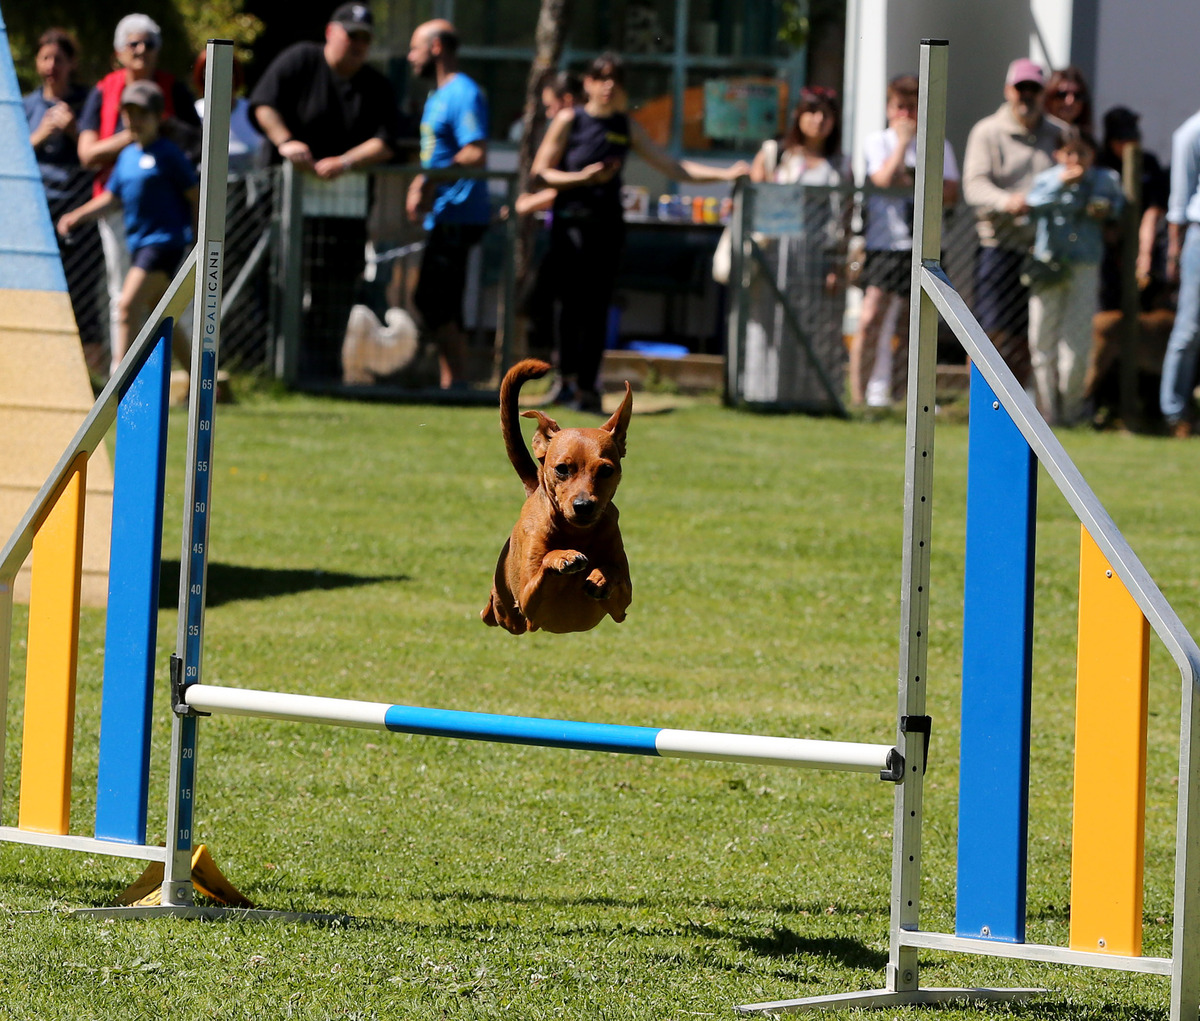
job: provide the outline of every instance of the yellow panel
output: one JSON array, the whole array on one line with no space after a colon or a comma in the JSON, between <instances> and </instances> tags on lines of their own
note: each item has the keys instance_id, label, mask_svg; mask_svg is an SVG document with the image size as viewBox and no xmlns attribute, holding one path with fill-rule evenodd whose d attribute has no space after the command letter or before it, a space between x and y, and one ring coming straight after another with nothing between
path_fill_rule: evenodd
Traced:
<instances>
[{"instance_id":1,"label":"yellow panel","mask_svg":"<svg viewBox=\"0 0 1200 1021\"><path fill-rule=\"evenodd\" d=\"M93 406L94 397L68 293L0 289L0 437L20 437L20 442L0 443L0 546L5 543ZM112 473L106 448L102 443L89 459L82 599L85 606L104 606L106 601L111 511ZM29 601L30 575L28 562L18 575L14 595L16 603Z\"/></svg>"},{"instance_id":2,"label":"yellow panel","mask_svg":"<svg viewBox=\"0 0 1200 1021\"><path fill-rule=\"evenodd\" d=\"M41 291L18 289L3 289L3 299L0 303L0 327L4 328L42 331L67 328L74 332L75 324L73 309L67 291Z\"/></svg>"},{"instance_id":3,"label":"yellow panel","mask_svg":"<svg viewBox=\"0 0 1200 1021\"><path fill-rule=\"evenodd\" d=\"M64 835L69 827L71 772L83 537L86 455L81 455L75 462L60 493L38 529L33 543L20 801L18 825L21 829Z\"/></svg>"},{"instance_id":4,"label":"yellow panel","mask_svg":"<svg viewBox=\"0 0 1200 1021\"><path fill-rule=\"evenodd\" d=\"M1077 700L1071 895L1070 948L1135 956L1141 955L1142 921L1149 630L1144 617L1090 535L1081 528Z\"/></svg>"}]
</instances>

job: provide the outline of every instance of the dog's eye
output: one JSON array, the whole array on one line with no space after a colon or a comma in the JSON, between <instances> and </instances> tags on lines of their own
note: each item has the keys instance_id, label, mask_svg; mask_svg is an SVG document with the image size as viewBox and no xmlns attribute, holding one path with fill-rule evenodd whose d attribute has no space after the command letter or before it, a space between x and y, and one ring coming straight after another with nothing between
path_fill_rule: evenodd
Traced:
<instances>
[{"instance_id":1,"label":"dog's eye","mask_svg":"<svg viewBox=\"0 0 1200 1021\"><path fill-rule=\"evenodd\" d=\"M614 475L616 470L614 466L606 463L600 466L597 470L596 474L599 479L606 479L610 478Z\"/></svg>"},{"instance_id":2,"label":"dog's eye","mask_svg":"<svg viewBox=\"0 0 1200 1021\"><path fill-rule=\"evenodd\" d=\"M554 471L558 478L565 479L569 477L571 473L571 466L566 463L561 463L554 466Z\"/></svg>"}]
</instances>

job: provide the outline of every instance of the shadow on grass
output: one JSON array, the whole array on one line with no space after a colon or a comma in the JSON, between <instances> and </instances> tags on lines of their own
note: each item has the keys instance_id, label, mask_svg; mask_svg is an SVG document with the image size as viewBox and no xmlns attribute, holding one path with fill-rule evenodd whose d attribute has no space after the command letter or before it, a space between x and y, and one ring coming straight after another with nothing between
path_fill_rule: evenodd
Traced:
<instances>
[{"instance_id":1,"label":"shadow on grass","mask_svg":"<svg viewBox=\"0 0 1200 1021\"><path fill-rule=\"evenodd\" d=\"M410 580L407 575L388 575L368 576L314 569L281 569L250 567L210 562L207 571L206 606L212 607L235 601L263 599L318 590L328 590ZM165 560L161 564L159 608L174 608L178 601L180 566L179 561Z\"/></svg>"},{"instance_id":2,"label":"shadow on grass","mask_svg":"<svg viewBox=\"0 0 1200 1021\"><path fill-rule=\"evenodd\" d=\"M735 901L723 898L674 896L668 900L652 896L625 898L598 895L574 897L533 896L474 889L450 889L426 894L423 898L437 902L456 901L467 903L499 903L563 907L580 906L637 909L655 906L682 906L690 908L706 908L734 912L751 911L756 912L767 911L785 914L814 915L837 914L888 919L887 905L862 906L839 902L831 912L825 902Z\"/></svg>"},{"instance_id":3,"label":"shadow on grass","mask_svg":"<svg viewBox=\"0 0 1200 1021\"><path fill-rule=\"evenodd\" d=\"M888 954L871 948L860 941L845 936L811 937L801 935L788 928L773 928L769 934L761 937L743 937L738 939L744 949L764 958L789 959L804 955L813 955L833 960L844 966L866 970L882 970L888 962Z\"/></svg>"},{"instance_id":4,"label":"shadow on grass","mask_svg":"<svg viewBox=\"0 0 1200 1021\"><path fill-rule=\"evenodd\" d=\"M1056 1021L1164 1021L1169 1016L1166 1009L1134 1004L1072 1002L1049 991L1043 995L1007 1004L1002 1008L1007 1016L1013 1018L1045 1018L1052 1012ZM948 1010L954 1008L953 1004L937 1005Z\"/></svg>"}]
</instances>

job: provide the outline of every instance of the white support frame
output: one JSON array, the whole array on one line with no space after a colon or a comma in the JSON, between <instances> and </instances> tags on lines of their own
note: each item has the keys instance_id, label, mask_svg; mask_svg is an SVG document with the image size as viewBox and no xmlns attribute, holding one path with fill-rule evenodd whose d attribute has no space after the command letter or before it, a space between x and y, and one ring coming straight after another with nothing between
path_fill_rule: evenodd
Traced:
<instances>
[{"instance_id":1,"label":"white support frame","mask_svg":"<svg viewBox=\"0 0 1200 1021\"><path fill-rule=\"evenodd\" d=\"M929 989L920 987L917 951L926 949L1171 976L1171 1021L1195 1021L1200 1005L1200 782L1200 704L1195 688L1200 677L1199 648L941 269L942 181L949 44L943 40L921 41L917 168L910 318L910 348L900 646L900 718L924 716L925 655L927 631L937 328L939 313L949 326L1172 656L1181 671L1182 697L1172 957L1160 958L1102 954L1039 944L1016 944L919 930L923 745L901 730L897 742L907 764L906 780L896 789L889 961L884 989L738 1006L741 1014L943 1003L955 1000L1014 1000L1045 993L1037 989Z\"/></svg>"}]
</instances>

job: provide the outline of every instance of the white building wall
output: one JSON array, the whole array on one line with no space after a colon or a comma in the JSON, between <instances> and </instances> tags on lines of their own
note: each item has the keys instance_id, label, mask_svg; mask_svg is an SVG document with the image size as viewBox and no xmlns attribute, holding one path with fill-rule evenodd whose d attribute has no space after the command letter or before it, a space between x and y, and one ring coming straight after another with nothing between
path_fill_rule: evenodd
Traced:
<instances>
[{"instance_id":1,"label":"white building wall","mask_svg":"<svg viewBox=\"0 0 1200 1021\"><path fill-rule=\"evenodd\" d=\"M1200 108L1200 4L1195 0L1155 0L1148 4L1139 0L1100 0L1094 91L1097 118L1114 105L1125 105L1140 113L1145 148L1157 154L1165 165L1170 159L1170 137L1175 128Z\"/></svg>"},{"instance_id":2,"label":"white building wall","mask_svg":"<svg viewBox=\"0 0 1200 1021\"><path fill-rule=\"evenodd\" d=\"M1200 108L1200 1L1191 0L1029 0L1023 3L1000 0L849 0L847 23L847 141L860 154L862 138L883 125L886 81L898 73L917 70L921 38L940 38L950 41L947 135L960 159L971 125L1001 105L1005 68L1014 57L1030 56L1048 69L1075 62L1085 70L1093 90L1097 134L1101 134L1103 112L1115 105L1125 105L1141 113L1144 145L1168 163L1172 130ZM1080 25L1097 11L1096 25Z\"/></svg>"},{"instance_id":3,"label":"white building wall","mask_svg":"<svg viewBox=\"0 0 1200 1021\"><path fill-rule=\"evenodd\" d=\"M1003 101L1003 80L1010 60L1029 55L1036 32L1029 3L1012 3L999 0L848 0L846 94L854 98L847 134L858 154L863 137L884 125L885 83L897 74L918 71L920 41L924 38L946 39L950 43L947 135L960 161L969 130L977 120L995 111ZM1042 7L1065 8L1068 24L1071 0L1036 0ZM849 57L852 49L860 55L857 63Z\"/></svg>"}]
</instances>

